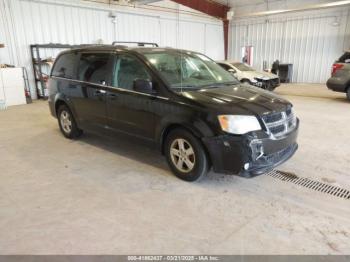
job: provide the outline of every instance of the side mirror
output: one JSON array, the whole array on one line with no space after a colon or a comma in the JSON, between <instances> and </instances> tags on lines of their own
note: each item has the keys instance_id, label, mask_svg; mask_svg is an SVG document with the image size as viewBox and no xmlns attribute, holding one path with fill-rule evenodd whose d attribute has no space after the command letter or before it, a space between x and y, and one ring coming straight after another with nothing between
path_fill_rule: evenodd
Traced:
<instances>
[{"instance_id":1,"label":"side mirror","mask_svg":"<svg viewBox=\"0 0 350 262\"><path fill-rule=\"evenodd\" d=\"M135 91L148 94L154 94L155 92L155 90L153 88L153 84L150 80L140 79L136 79L134 82L134 91Z\"/></svg>"},{"instance_id":2,"label":"side mirror","mask_svg":"<svg viewBox=\"0 0 350 262\"><path fill-rule=\"evenodd\" d=\"M232 69L230 69L227 71L233 74L237 73L236 72L236 70Z\"/></svg>"}]
</instances>

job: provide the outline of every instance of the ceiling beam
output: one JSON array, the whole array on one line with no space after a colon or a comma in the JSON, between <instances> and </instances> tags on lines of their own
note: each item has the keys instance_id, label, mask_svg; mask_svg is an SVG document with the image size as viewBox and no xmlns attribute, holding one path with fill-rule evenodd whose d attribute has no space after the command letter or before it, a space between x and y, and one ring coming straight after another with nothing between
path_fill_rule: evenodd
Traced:
<instances>
[{"instance_id":1,"label":"ceiling beam","mask_svg":"<svg viewBox=\"0 0 350 262\"><path fill-rule=\"evenodd\" d=\"M229 7L213 1L207 0L172 0L172 1L183 5L188 7L206 14L220 19L225 20L227 17L227 13L230 9Z\"/></svg>"},{"instance_id":2,"label":"ceiling beam","mask_svg":"<svg viewBox=\"0 0 350 262\"><path fill-rule=\"evenodd\" d=\"M228 55L228 42L229 26L229 22L227 18L227 14L230 10L230 7L210 0L172 0L172 1L185 6L206 14L213 17L217 18L223 21L224 37L224 43L225 59L227 59Z\"/></svg>"},{"instance_id":3,"label":"ceiling beam","mask_svg":"<svg viewBox=\"0 0 350 262\"><path fill-rule=\"evenodd\" d=\"M132 0L129 2L142 5L153 3L161 1L159 0Z\"/></svg>"}]
</instances>

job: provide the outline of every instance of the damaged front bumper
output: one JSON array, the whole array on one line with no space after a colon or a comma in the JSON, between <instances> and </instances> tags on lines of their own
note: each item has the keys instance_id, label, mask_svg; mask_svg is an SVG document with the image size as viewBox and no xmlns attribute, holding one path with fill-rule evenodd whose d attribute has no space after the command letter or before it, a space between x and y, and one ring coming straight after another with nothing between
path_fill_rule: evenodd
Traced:
<instances>
[{"instance_id":1,"label":"damaged front bumper","mask_svg":"<svg viewBox=\"0 0 350 262\"><path fill-rule=\"evenodd\" d=\"M230 135L229 134L221 136L208 138L203 138L203 142L207 149L211 159L214 171L220 173L238 174L246 177L250 177L266 173L270 171L277 166L280 165L292 157L298 148L297 140L299 124L297 120L297 125L291 132L280 138L276 139L270 136L265 131L260 131L240 136Z\"/></svg>"}]
</instances>

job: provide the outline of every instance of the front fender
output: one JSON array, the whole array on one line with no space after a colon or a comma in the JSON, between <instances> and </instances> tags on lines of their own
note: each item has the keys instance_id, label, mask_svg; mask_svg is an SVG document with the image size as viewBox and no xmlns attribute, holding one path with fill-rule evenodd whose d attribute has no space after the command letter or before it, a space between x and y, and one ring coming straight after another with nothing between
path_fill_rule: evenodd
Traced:
<instances>
[{"instance_id":1,"label":"front fender","mask_svg":"<svg viewBox=\"0 0 350 262\"><path fill-rule=\"evenodd\" d=\"M184 128L190 131L192 134L201 139L204 137L211 137L215 135L213 128L209 126L206 122L199 117L188 116L180 115L170 115L170 116L163 118L160 122L156 129L156 138L155 138L159 145L160 149L162 149L165 138L170 131L174 128Z\"/></svg>"}]
</instances>

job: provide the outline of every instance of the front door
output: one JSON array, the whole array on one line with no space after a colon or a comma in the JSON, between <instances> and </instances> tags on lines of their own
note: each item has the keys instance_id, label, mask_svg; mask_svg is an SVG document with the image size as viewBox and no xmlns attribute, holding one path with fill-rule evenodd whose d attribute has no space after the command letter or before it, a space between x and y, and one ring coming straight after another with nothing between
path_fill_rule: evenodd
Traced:
<instances>
[{"instance_id":1,"label":"front door","mask_svg":"<svg viewBox=\"0 0 350 262\"><path fill-rule=\"evenodd\" d=\"M134 87L134 82L139 79L146 80L152 80L151 74L145 64L136 57L131 55L122 54L115 57L114 68L114 75L112 79L112 85L115 89L111 88L107 93L107 110L108 124L112 129L148 139L154 139L154 135L155 129L154 124L155 114L152 109L155 97L150 94L135 92Z\"/></svg>"}]
</instances>

